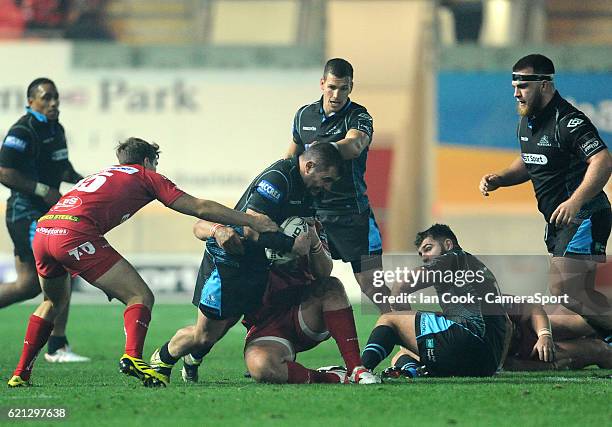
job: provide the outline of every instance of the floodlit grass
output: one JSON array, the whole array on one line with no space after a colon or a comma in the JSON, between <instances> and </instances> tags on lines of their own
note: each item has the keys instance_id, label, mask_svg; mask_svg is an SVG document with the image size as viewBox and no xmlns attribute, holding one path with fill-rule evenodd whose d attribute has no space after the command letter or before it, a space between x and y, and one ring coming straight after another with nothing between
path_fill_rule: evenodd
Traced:
<instances>
[{"instance_id":1,"label":"floodlit grass","mask_svg":"<svg viewBox=\"0 0 612 427\"><path fill-rule=\"evenodd\" d=\"M571 372L504 373L493 378L422 378L415 381L400 381L372 386L338 385L261 385L243 377L245 369L242 359L244 328L238 324L208 355L200 370L201 383L186 385L180 379L180 362L174 370L170 386L166 389L145 389L136 379L118 374L118 360L123 352L124 337L122 323L123 305L72 305L68 333L71 344L76 351L93 359L89 364L48 364L41 355L34 370L32 388L4 389L0 394L0 423L7 421L8 408L66 408L69 416L63 421L41 420L31 423L38 426L51 424L145 426L172 425L293 425L353 426L362 425L502 425L523 426L561 425L602 426L612 424L611 380L602 378L612 372L595 369ZM8 380L18 360L28 317L35 307L31 305L19 305L0 310L0 370L3 381ZM186 305L160 305L155 307L145 350L146 356L171 337L175 330L192 322L196 314L194 306ZM298 360L309 368L342 363L334 341L329 340L310 352L298 355ZM365 341L377 317L355 310L361 344Z\"/></svg>"}]
</instances>

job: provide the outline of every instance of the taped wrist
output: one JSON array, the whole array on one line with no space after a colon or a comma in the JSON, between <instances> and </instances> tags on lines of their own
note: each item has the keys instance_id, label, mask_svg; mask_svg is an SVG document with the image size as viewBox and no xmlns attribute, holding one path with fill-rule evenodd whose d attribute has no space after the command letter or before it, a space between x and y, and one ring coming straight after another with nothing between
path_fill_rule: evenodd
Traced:
<instances>
[{"instance_id":1,"label":"taped wrist","mask_svg":"<svg viewBox=\"0 0 612 427\"><path fill-rule=\"evenodd\" d=\"M291 252L295 239L280 232L265 232L259 234L258 245L268 248L276 250L282 253L286 253Z\"/></svg>"}]
</instances>

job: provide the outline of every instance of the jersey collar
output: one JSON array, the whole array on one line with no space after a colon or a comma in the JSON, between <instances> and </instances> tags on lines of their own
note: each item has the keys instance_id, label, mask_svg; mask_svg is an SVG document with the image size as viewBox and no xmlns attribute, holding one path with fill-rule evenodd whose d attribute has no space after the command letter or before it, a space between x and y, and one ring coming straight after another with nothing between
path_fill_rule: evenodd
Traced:
<instances>
[{"instance_id":1,"label":"jersey collar","mask_svg":"<svg viewBox=\"0 0 612 427\"><path fill-rule=\"evenodd\" d=\"M540 126L553 114L561 100L562 99L558 91L556 91L553 97L549 102L543 109L532 116L527 118L528 127L531 129L537 128Z\"/></svg>"},{"instance_id":2,"label":"jersey collar","mask_svg":"<svg viewBox=\"0 0 612 427\"><path fill-rule=\"evenodd\" d=\"M323 106L323 96L320 97L319 104L320 104L319 111L322 117L322 121L329 119L334 116L343 114L347 111L350 106L352 102L350 98L348 98L346 103L340 111L331 114L331 115L327 116L324 111Z\"/></svg>"},{"instance_id":3,"label":"jersey collar","mask_svg":"<svg viewBox=\"0 0 612 427\"><path fill-rule=\"evenodd\" d=\"M48 121L47 117L43 114L34 110L29 107L26 107L26 113L28 113L32 115L40 122L47 123Z\"/></svg>"}]
</instances>

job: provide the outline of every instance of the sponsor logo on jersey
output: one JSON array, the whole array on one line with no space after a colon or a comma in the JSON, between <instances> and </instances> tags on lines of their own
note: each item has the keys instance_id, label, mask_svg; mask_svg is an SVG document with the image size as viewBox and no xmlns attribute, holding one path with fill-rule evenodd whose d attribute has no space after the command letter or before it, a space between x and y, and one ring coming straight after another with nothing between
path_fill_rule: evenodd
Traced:
<instances>
[{"instance_id":1,"label":"sponsor logo on jersey","mask_svg":"<svg viewBox=\"0 0 612 427\"><path fill-rule=\"evenodd\" d=\"M87 254L91 255L95 254L96 250L94 246L91 242L88 241L84 243L75 248L68 251L67 253L72 256L73 256L78 260L80 260L81 256L85 254Z\"/></svg>"},{"instance_id":2,"label":"sponsor logo on jersey","mask_svg":"<svg viewBox=\"0 0 612 427\"><path fill-rule=\"evenodd\" d=\"M79 222L80 218L76 216L64 214L47 214L39 218L38 222L50 220L66 220L74 222Z\"/></svg>"},{"instance_id":3,"label":"sponsor logo on jersey","mask_svg":"<svg viewBox=\"0 0 612 427\"><path fill-rule=\"evenodd\" d=\"M520 138L521 141L528 141L529 139L528 137L522 136Z\"/></svg>"},{"instance_id":4,"label":"sponsor logo on jersey","mask_svg":"<svg viewBox=\"0 0 612 427\"><path fill-rule=\"evenodd\" d=\"M526 163L530 164L545 165L549 162L546 156L542 154L541 154L522 153L522 160Z\"/></svg>"},{"instance_id":5,"label":"sponsor logo on jersey","mask_svg":"<svg viewBox=\"0 0 612 427\"><path fill-rule=\"evenodd\" d=\"M55 211L61 212L70 210L76 207L81 206L82 202L81 198L77 196L70 196L64 198L57 203L53 208L54 212Z\"/></svg>"},{"instance_id":6,"label":"sponsor logo on jersey","mask_svg":"<svg viewBox=\"0 0 612 427\"><path fill-rule=\"evenodd\" d=\"M106 169L104 170L107 171L116 171L125 173L129 174L133 174L138 172L138 169L136 168L125 166L114 166Z\"/></svg>"},{"instance_id":7,"label":"sponsor logo on jersey","mask_svg":"<svg viewBox=\"0 0 612 427\"><path fill-rule=\"evenodd\" d=\"M585 121L583 120L584 119L574 118L570 120L567 125L567 128L573 128L583 123Z\"/></svg>"},{"instance_id":8,"label":"sponsor logo on jersey","mask_svg":"<svg viewBox=\"0 0 612 427\"><path fill-rule=\"evenodd\" d=\"M308 131L316 131L317 129L316 127L312 126L303 126L302 129Z\"/></svg>"},{"instance_id":9,"label":"sponsor logo on jersey","mask_svg":"<svg viewBox=\"0 0 612 427\"><path fill-rule=\"evenodd\" d=\"M257 186L257 192L264 197L277 203L282 199L282 194L276 187L266 180L261 180Z\"/></svg>"},{"instance_id":10,"label":"sponsor logo on jersey","mask_svg":"<svg viewBox=\"0 0 612 427\"><path fill-rule=\"evenodd\" d=\"M54 228L38 227L37 226L36 231L37 232L48 235L66 235L69 233L67 229L59 228Z\"/></svg>"},{"instance_id":11,"label":"sponsor logo on jersey","mask_svg":"<svg viewBox=\"0 0 612 427\"><path fill-rule=\"evenodd\" d=\"M597 138L592 138L587 141L583 143L580 144L580 147L583 152L585 156L589 156L597 149L601 146L601 141Z\"/></svg>"},{"instance_id":12,"label":"sponsor logo on jersey","mask_svg":"<svg viewBox=\"0 0 612 427\"><path fill-rule=\"evenodd\" d=\"M59 161L63 160L68 159L68 151L65 147L65 149L62 149L54 151L51 155L51 159L54 161Z\"/></svg>"},{"instance_id":13,"label":"sponsor logo on jersey","mask_svg":"<svg viewBox=\"0 0 612 427\"><path fill-rule=\"evenodd\" d=\"M6 147L12 148L18 151L23 152L24 152L27 146L26 142L14 136L7 136L2 144Z\"/></svg>"},{"instance_id":14,"label":"sponsor logo on jersey","mask_svg":"<svg viewBox=\"0 0 612 427\"><path fill-rule=\"evenodd\" d=\"M543 146L550 147L551 145L548 135L544 135L537 144L539 146Z\"/></svg>"}]
</instances>

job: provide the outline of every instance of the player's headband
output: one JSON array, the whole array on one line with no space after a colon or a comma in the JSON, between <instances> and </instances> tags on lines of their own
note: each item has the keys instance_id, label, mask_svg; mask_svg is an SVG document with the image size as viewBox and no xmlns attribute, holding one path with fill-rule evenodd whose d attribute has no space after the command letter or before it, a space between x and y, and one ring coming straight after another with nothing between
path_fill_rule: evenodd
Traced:
<instances>
[{"instance_id":1,"label":"player's headband","mask_svg":"<svg viewBox=\"0 0 612 427\"><path fill-rule=\"evenodd\" d=\"M552 81L554 74L526 74L512 73L512 81L526 82L535 81Z\"/></svg>"}]
</instances>

